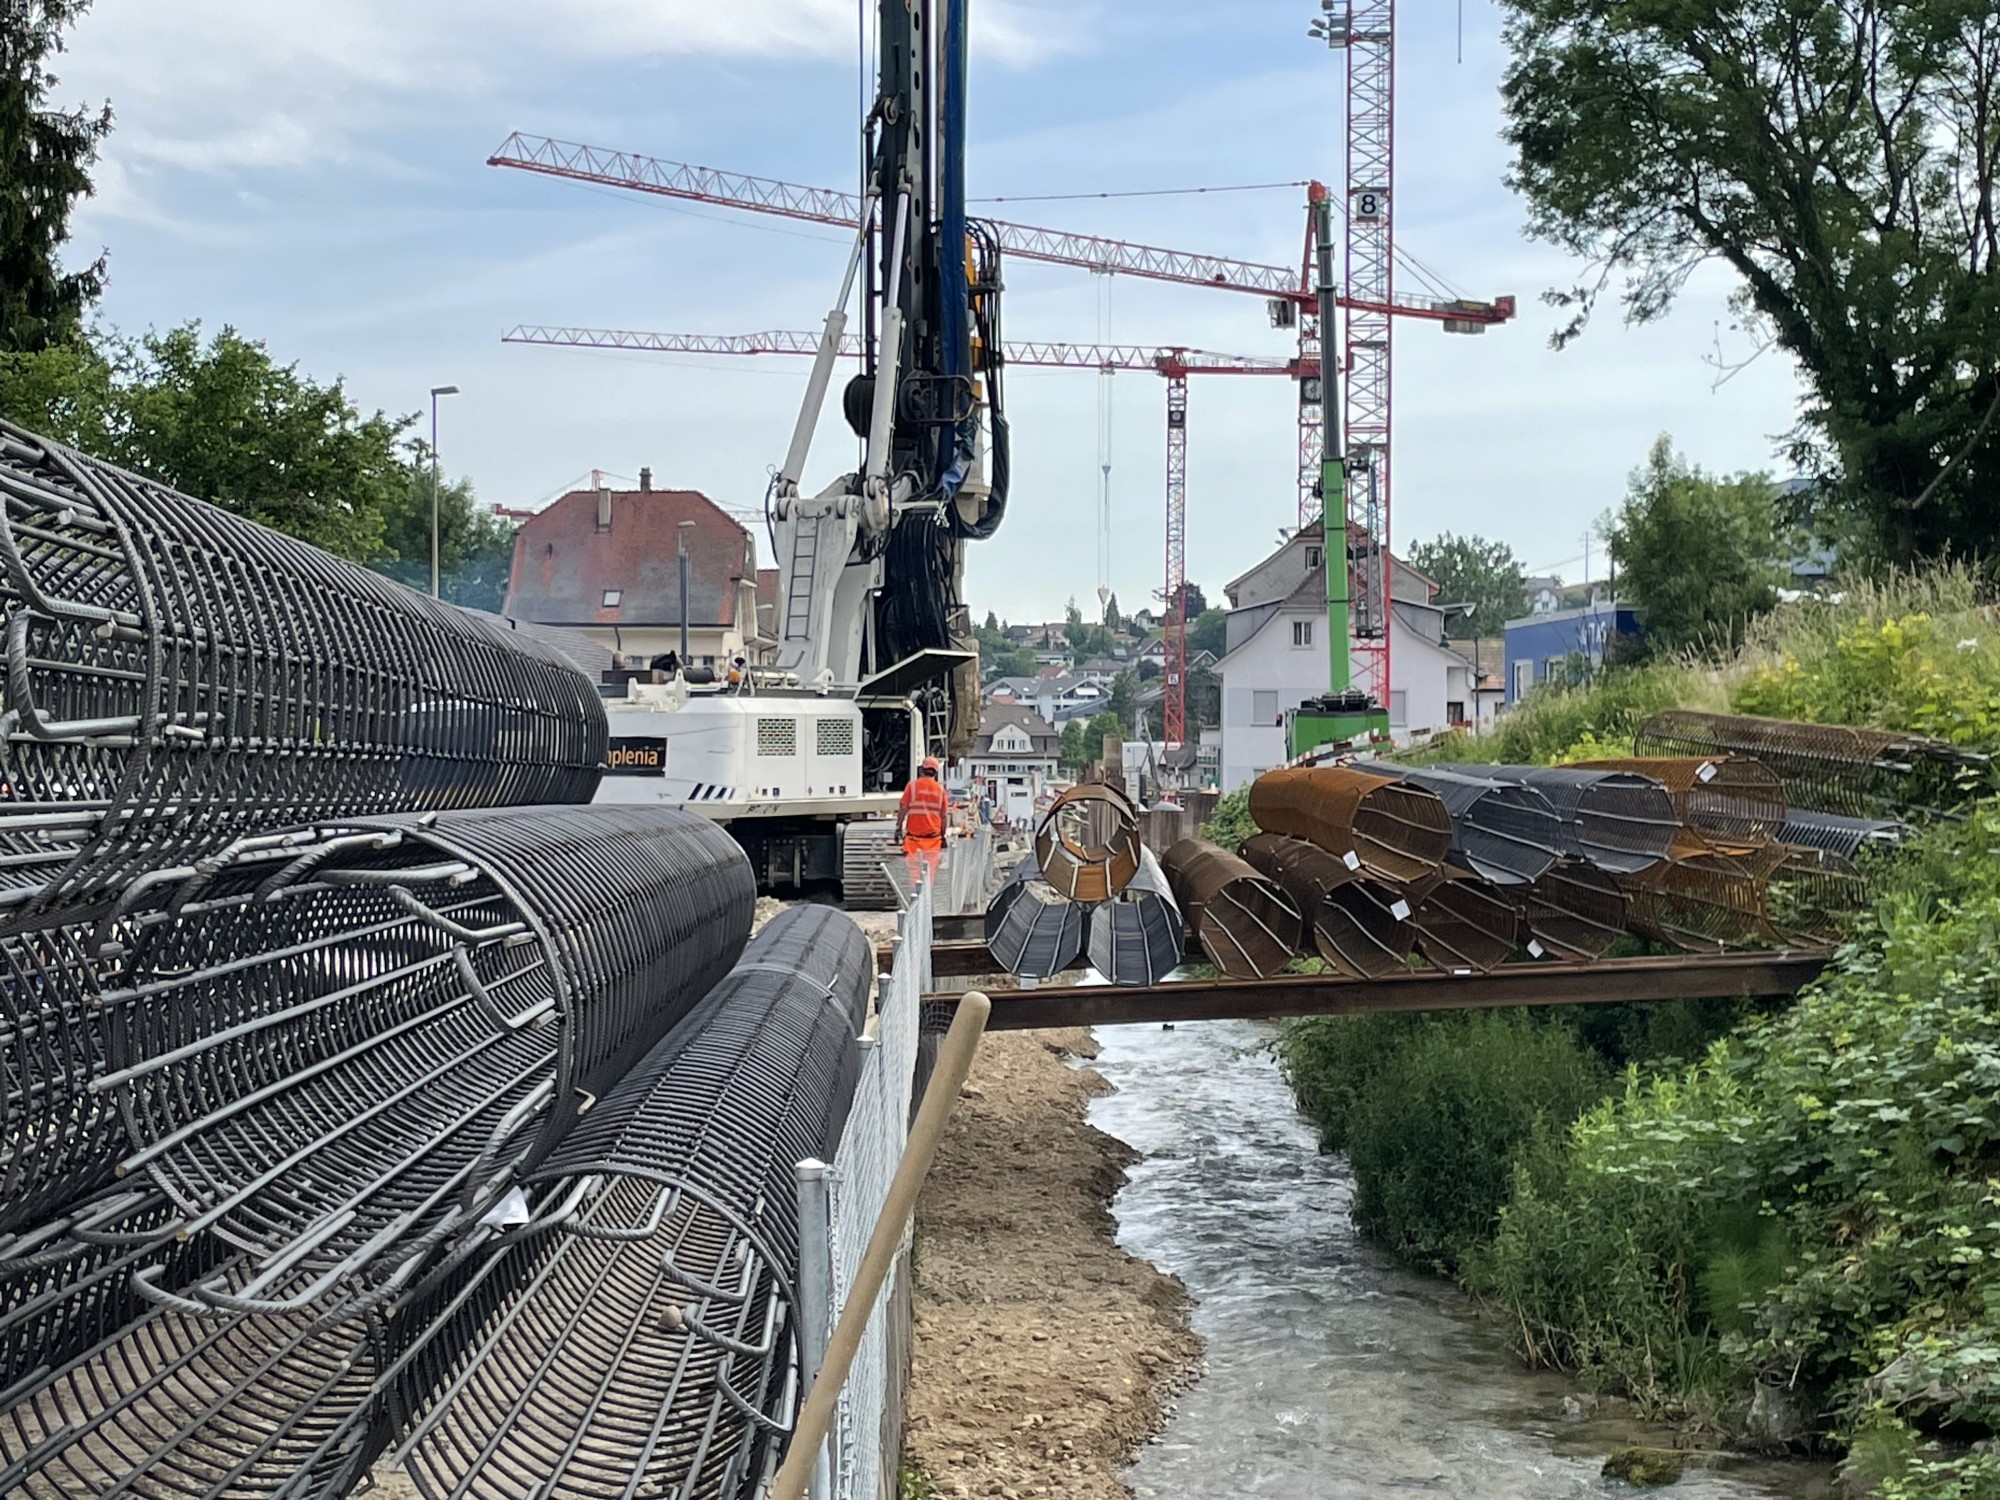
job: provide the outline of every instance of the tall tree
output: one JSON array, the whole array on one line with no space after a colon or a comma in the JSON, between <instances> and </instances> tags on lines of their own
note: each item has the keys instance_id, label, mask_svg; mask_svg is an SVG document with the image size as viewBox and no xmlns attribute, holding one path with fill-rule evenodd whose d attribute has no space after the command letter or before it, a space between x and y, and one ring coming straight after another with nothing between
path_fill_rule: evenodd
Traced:
<instances>
[{"instance_id":1,"label":"tall tree","mask_svg":"<svg viewBox=\"0 0 2000 1500\"><path fill-rule=\"evenodd\" d=\"M1717 259L1735 271L1752 328L1796 360L1808 393L1794 458L1827 480L1815 521L1893 559L2000 547L2000 381L2000 12L1980 0L1698 0L1503 0L1513 60L1502 85L1515 161L1510 182L1528 198L1532 231L1595 264L1587 284L1551 298L1576 313L1557 341L1578 332L1603 289L1619 282L1628 319L1658 318L1701 263Z\"/></svg>"},{"instance_id":2,"label":"tall tree","mask_svg":"<svg viewBox=\"0 0 2000 1500\"><path fill-rule=\"evenodd\" d=\"M79 269L65 269L60 256L76 201L92 192L89 170L112 123L111 107L63 109L53 108L48 97L59 81L48 64L63 49L63 34L89 7L90 0L6 0L0 7L0 352L32 352L67 342L80 331L83 312L100 296L106 275L103 255Z\"/></svg>"},{"instance_id":3,"label":"tall tree","mask_svg":"<svg viewBox=\"0 0 2000 1500\"><path fill-rule=\"evenodd\" d=\"M385 515L410 502L414 477L401 439L413 419L361 414L337 382L325 386L274 360L265 347L226 328L206 342L195 323L132 340L107 336L94 345L55 346L36 353L0 353L0 409L25 425L351 560L369 564L383 557ZM428 560L428 488L423 508Z\"/></svg>"},{"instance_id":4,"label":"tall tree","mask_svg":"<svg viewBox=\"0 0 2000 1500\"><path fill-rule=\"evenodd\" d=\"M1444 604L1472 604L1473 610L1452 612L1445 619L1446 634L1462 640L1497 633L1503 621L1528 614L1529 604L1523 569L1507 544L1475 536L1460 537L1446 531L1433 541L1418 543L1410 552L1410 563L1439 587L1437 602Z\"/></svg>"},{"instance_id":5,"label":"tall tree","mask_svg":"<svg viewBox=\"0 0 2000 1500\"><path fill-rule=\"evenodd\" d=\"M1776 591L1785 576L1775 516L1774 487L1764 474L1711 477L1673 451L1669 438L1657 440L1644 466L1632 475L1627 498L1605 529L1623 597L1642 608L1648 644L1659 650L1739 644L1747 621L1776 604Z\"/></svg>"},{"instance_id":6,"label":"tall tree","mask_svg":"<svg viewBox=\"0 0 2000 1500\"><path fill-rule=\"evenodd\" d=\"M496 612L504 606L514 548L513 529L490 511L479 508L470 480L441 481L437 492L440 596L453 603ZM371 564L382 573L420 591L429 591L432 483L429 447L420 442L411 445L405 465L405 481L384 507L381 550Z\"/></svg>"},{"instance_id":7,"label":"tall tree","mask_svg":"<svg viewBox=\"0 0 2000 1500\"><path fill-rule=\"evenodd\" d=\"M1119 611L1115 592L1107 596L1103 610L1101 623L1106 630L1115 631L1122 628L1123 620Z\"/></svg>"}]
</instances>

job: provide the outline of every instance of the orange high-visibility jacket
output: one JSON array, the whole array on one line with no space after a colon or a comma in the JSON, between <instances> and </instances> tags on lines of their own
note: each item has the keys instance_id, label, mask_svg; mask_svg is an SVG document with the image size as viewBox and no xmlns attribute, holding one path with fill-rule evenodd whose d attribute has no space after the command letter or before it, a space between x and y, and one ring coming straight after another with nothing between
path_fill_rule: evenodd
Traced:
<instances>
[{"instance_id":1,"label":"orange high-visibility jacket","mask_svg":"<svg viewBox=\"0 0 2000 1500\"><path fill-rule=\"evenodd\" d=\"M908 838L920 840L942 839L948 808L948 796L941 782L929 776L918 776L903 789L900 804L905 813L905 833Z\"/></svg>"}]
</instances>

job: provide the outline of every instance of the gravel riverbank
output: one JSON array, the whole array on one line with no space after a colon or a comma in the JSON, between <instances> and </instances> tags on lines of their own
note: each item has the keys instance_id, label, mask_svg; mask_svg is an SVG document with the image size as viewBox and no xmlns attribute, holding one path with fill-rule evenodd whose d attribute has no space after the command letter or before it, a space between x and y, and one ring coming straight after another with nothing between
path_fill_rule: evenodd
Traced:
<instances>
[{"instance_id":1,"label":"gravel riverbank","mask_svg":"<svg viewBox=\"0 0 2000 1500\"><path fill-rule=\"evenodd\" d=\"M1089 1101L1107 1088L1100 1076L1067 1060L1097 1055L1087 1030L988 1035L916 1211L916 1336L904 1460L942 1496L1130 1500L1118 1474L1162 1424L1174 1393L1192 1377L1202 1346L1188 1328L1189 1298L1180 1283L1118 1248L1110 1204L1136 1154L1086 1122Z\"/></svg>"}]
</instances>

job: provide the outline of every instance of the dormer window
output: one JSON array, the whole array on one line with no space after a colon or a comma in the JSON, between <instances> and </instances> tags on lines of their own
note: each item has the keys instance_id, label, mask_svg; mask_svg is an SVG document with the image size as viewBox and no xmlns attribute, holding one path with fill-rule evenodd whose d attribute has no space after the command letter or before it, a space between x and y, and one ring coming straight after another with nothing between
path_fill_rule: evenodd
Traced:
<instances>
[{"instance_id":1,"label":"dormer window","mask_svg":"<svg viewBox=\"0 0 2000 1500\"><path fill-rule=\"evenodd\" d=\"M1314 544L1308 544L1305 549L1306 566L1309 571L1320 568L1322 562L1323 552L1321 546Z\"/></svg>"},{"instance_id":2,"label":"dormer window","mask_svg":"<svg viewBox=\"0 0 2000 1500\"><path fill-rule=\"evenodd\" d=\"M620 606L622 599L622 590L613 588L604 590L602 594L602 608L614 608Z\"/></svg>"}]
</instances>

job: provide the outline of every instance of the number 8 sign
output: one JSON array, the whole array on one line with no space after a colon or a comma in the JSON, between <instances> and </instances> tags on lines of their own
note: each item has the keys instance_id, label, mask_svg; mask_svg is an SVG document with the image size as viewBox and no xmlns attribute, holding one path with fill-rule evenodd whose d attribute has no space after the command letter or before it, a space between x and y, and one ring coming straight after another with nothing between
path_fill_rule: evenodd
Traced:
<instances>
[{"instance_id":1,"label":"number 8 sign","mask_svg":"<svg viewBox=\"0 0 2000 1500\"><path fill-rule=\"evenodd\" d=\"M1355 190L1351 195L1351 214L1354 220L1364 222L1379 222L1386 218L1388 211L1388 194L1381 189L1366 188Z\"/></svg>"}]
</instances>

